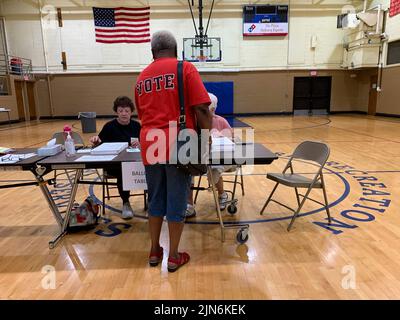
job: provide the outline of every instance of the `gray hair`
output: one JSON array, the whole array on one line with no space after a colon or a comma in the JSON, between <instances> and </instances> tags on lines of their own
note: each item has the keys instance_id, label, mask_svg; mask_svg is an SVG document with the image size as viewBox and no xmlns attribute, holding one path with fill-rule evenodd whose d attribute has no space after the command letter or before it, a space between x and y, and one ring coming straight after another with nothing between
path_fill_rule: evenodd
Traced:
<instances>
[{"instance_id":1,"label":"gray hair","mask_svg":"<svg viewBox=\"0 0 400 320\"><path fill-rule=\"evenodd\" d=\"M157 52L161 50L173 50L176 46L177 48L177 43L175 38L173 34L169 31L163 30L164 31L159 31L154 33L151 40L151 50L155 52Z\"/></svg>"}]
</instances>

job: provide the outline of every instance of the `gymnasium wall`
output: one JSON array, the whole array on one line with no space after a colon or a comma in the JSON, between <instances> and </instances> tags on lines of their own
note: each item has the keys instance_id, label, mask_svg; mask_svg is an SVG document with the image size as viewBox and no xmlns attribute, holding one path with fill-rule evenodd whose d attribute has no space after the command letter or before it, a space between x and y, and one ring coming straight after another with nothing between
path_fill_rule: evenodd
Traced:
<instances>
[{"instance_id":1,"label":"gymnasium wall","mask_svg":"<svg viewBox=\"0 0 400 320\"><path fill-rule=\"evenodd\" d=\"M400 116L400 106L398 102L400 99L400 93L399 89L400 79L400 64L396 64L398 65L387 66L383 68L382 73L382 91L378 95L377 109L377 113L384 114L395 115ZM389 37L389 41L393 41L400 40L400 14L396 15L397 16L387 18L386 31Z\"/></svg>"},{"instance_id":2,"label":"gymnasium wall","mask_svg":"<svg viewBox=\"0 0 400 320\"><path fill-rule=\"evenodd\" d=\"M95 74L57 74L49 77L53 104L53 116L69 116L76 115L81 111L96 111L98 115L112 115L112 102L117 95L125 95L133 97L133 87L138 73L97 73ZM216 72L201 72L203 81L234 81L234 110L235 114L258 113L277 113L292 112L294 76L309 76L309 72L301 70L283 71L253 71L214 73ZM331 111L367 111L369 83L369 74L377 71L356 71L352 72L337 70L324 70L318 72L318 76L332 76ZM40 104L41 116L50 116L51 110L48 94L47 77L43 76L38 82L37 93Z\"/></svg>"},{"instance_id":3,"label":"gymnasium wall","mask_svg":"<svg viewBox=\"0 0 400 320\"><path fill-rule=\"evenodd\" d=\"M385 32L387 33L389 37L389 41L399 40L400 38L400 15L395 15L397 16L391 17L387 16L386 24L386 28ZM372 0L374 1L370 1L370 3L369 7L373 7L378 5L382 5L383 9L387 10L390 6L390 0Z\"/></svg>"},{"instance_id":4,"label":"gymnasium wall","mask_svg":"<svg viewBox=\"0 0 400 320\"><path fill-rule=\"evenodd\" d=\"M400 115L400 106L398 102L400 99L399 82L400 84L400 65L395 65L397 66L388 67L383 70L382 92L378 98L378 103L377 112L387 114ZM396 16L388 18L387 23L387 28L386 30L389 35L389 41L400 40L400 14L396 15Z\"/></svg>"},{"instance_id":5,"label":"gymnasium wall","mask_svg":"<svg viewBox=\"0 0 400 320\"><path fill-rule=\"evenodd\" d=\"M380 114L384 114L400 116L400 105L396 102L400 101L400 93L399 89L400 77L400 65L394 65L392 66L385 66L382 71L382 91L378 94L377 107L376 112ZM400 40L400 14L392 17L387 16L386 21L386 32L389 38L389 42L393 41ZM371 2L370 7L381 4L385 10L390 7L390 0L375 0ZM384 51L386 53L386 47Z\"/></svg>"},{"instance_id":6,"label":"gymnasium wall","mask_svg":"<svg viewBox=\"0 0 400 320\"><path fill-rule=\"evenodd\" d=\"M10 54L32 59L35 71L46 71L46 61L49 70L62 72L61 51L67 52L68 71L117 71L122 70L139 71L152 60L148 44L120 44L108 45L95 43L93 15L91 5L97 5L94 0L85 5L86 1L48 0L35 1L13 0L1 0L0 11L5 20ZM223 0L215 5L208 33L210 37L222 37L222 62L207 64L207 69L229 70L233 68L239 70L319 68L340 68L342 57L342 39L344 31L336 28L336 17L349 2L345 0L326 1L313 5L311 0L283 1L267 1L272 4L290 4L290 16L289 21L290 35L285 37L242 37L242 5L253 1ZM150 0L151 11L150 20L151 33L163 29L172 30L178 40L179 54L181 55L183 37L193 37L195 33L190 14L186 1L181 4L175 1L160 1ZM97 1L99 6L116 6L116 2L125 6L141 6L140 1ZM58 27L55 7L62 9L63 27ZM205 1L204 22L208 16L211 1ZM313 50L309 44L313 35L317 40L317 47ZM42 5L42 20L39 8L39 1ZM354 1L356 5L362 1ZM195 19L199 16L195 11Z\"/></svg>"},{"instance_id":7,"label":"gymnasium wall","mask_svg":"<svg viewBox=\"0 0 400 320\"><path fill-rule=\"evenodd\" d=\"M14 77L10 75L9 87L10 91L10 95L0 95L0 106L3 107L10 109L10 120L14 120L18 119L18 113L16 97L15 92ZM8 113L0 113L0 122L3 122L8 121L7 114Z\"/></svg>"},{"instance_id":8,"label":"gymnasium wall","mask_svg":"<svg viewBox=\"0 0 400 320\"><path fill-rule=\"evenodd\" d=\"M400 65L396 65L398 66L388 67L383 69L382 76L382 91L378 95L377 108L376 113L383 114L400 116L400 106L399 102L400 100Z\"/></svg>"},{"instance_id":9,"label":"gymnasium wall","mask_svg":"<svg viewBox=\"0 0 400 320\"><path fill-rule=\"evenodd\" d=\"M350 1L344 0L332 0L320 2L301 0L290 2L290 12L289 37L270 37L242 38L242 5L252 1L224 0L216 3L209 29L209 36L222 37L223 60L219 63L197 64L205 81L234 81L234 113L268 113L291 112L293 101L293 80L295 76L309 76L309 70L318 70L320 75L332 76L332 88L331 111L366 111L368 103L369 77L370 70L350 71L341 69L343 29L336 29L336 17ZM132 96L132 87L137 75L151 60L149 44L131 45L107 45L95 43L91 7L96 2L77 1L67 0L47 1L1 0L0 11L5 20L8 45L10 54L31 58L36 72L42 75L36 86L39 114L43 116L54 116L75 115L80 111L96 110L99 115L111 115L111 104L115 96L123 94ZM193 24L185 1L182 5L175 2L149 0L151 11L151 32L163 29L172 29L178 40L179 53L182 45L182 37L194 37ZM61 8L63 13L63 28L58 28L54 6ZM61 71L61 51L67 52L68 71ZM119 6L140 6L139 1L117 1ZM116 6L116 1L101 1L99 6ZM310 45L312 35L317 38L317 46L313 50ZM353 6L360 10L364 1L352 1ZM204 1L206 5L204 17L208 15L209 1ZM272 4L283 3L287 5L288 1L267 1ZM42 19L39 12L39 1L43 8Z\"/></svg>"},{"instance_id":10,"label":"gymnasium wall","mask_svg":"<svg viewBox=\"0 0 400 320\"><path fill-rule=\"evenodd\" d=\"M389 36L389 41L393 41L398 40L400 39L400 14L397 15L392 17L387 17L386 31Z\"/></svg>"}]
</instances>

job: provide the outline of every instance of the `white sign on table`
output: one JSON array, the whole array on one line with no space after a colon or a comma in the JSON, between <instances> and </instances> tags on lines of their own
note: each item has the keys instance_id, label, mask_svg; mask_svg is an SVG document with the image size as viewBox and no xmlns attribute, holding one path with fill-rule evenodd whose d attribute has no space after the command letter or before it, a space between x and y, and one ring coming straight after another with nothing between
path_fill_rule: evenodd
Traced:
<instances>
[{"instance_id":1,"label":"white sign on table","mask_svg":"<svg viewBox=\"0 0 400 320\"><path fill-rule=\"evenodd\" d=\"M122 174L123 186L123 190L147 190L147 186L145 174L145 168L142 162L122 162Z\"/></svg>"}]
</instances>

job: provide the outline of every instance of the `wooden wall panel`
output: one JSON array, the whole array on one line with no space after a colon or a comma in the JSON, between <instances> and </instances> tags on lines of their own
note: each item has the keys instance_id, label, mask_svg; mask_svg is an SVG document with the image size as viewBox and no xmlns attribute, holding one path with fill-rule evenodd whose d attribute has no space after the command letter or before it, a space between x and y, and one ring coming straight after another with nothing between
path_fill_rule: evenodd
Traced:
<instances>
[{"instance_id":1,"label":"wooden wall panel","mask_svg":"<svg viewBox=\"0 0 400 320\"><path fill-rule=\"evenodd\" d=\"M124 73L98 74L53 75L50 80L54 107L54 116L75 116L81 111L95 111L99 116L113 114L112 109L113 100L120 95L126 95L133 98L133 89L138 73ZM236 114L251 113L269 113L292 112L293 100L293 91L294 77L311 75L308 70L291 71L282 70L278 71L236 72L215 73L207 72L201 74L204 81L234 81L234 110ZM368 105L369 83L370 75L377 72L376 68L362 71L334 70L318 70L318 76L332 76L331 111L360 111L367 112ZM38 90L40 110L49 109L48 93L45 85L39 85Z\"/></svg>"},{"instance_id":2,"label":"wooden wall panel","mask_svg":"<svg viewBox=\"0 0 400 320\"><path fill-rule=\"evenodd\" d=\"M400 115L400 66L396 67L391 67L383 69L382 76L382 91L378 94L377 113L381 113L395 115Z\"/></svg>"}]
</instances>

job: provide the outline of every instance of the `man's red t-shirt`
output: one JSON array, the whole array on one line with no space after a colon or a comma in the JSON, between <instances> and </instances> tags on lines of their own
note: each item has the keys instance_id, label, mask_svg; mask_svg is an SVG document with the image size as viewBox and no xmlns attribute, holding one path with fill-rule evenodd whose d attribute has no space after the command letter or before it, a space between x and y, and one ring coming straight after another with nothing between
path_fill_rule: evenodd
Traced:
<instances>
[{"instance_id":1,"label":"man's red t-shirt","mask_svg":"<svg viewBox=\"0 0 400 320\"><path fill-rule=\"evenodd\" d=\"M135 91L135 102L142 127L140 137L142 158L145 165L159 163L164 163L168 161L170 147L176 141L177 124L180 114L179 96L177 82L177 58L158 58L142 71L137 80ZM193 106L211 103L209 96L205 88L198 72L194 65L188 62L184 62L183 68L184 95L186 118L186 127L192 129L196 128L196 121ZM171 120L173 123L174 128L170 131Z\"/></svg>"}]
</instances>

